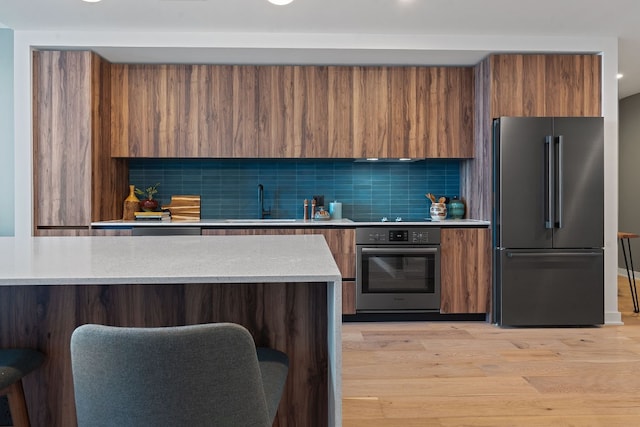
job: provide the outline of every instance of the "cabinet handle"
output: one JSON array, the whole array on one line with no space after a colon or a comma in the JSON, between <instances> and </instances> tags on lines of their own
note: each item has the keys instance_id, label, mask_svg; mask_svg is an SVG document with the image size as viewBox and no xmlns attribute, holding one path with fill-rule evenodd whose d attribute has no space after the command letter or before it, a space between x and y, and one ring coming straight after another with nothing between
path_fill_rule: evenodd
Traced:
<instances>
[{"instance_id":1,"label":"cabinet handle","mask_svg":"<svg viewBox=\"0 0 640 427\"><path fill-rule=\"evenodd\" d=\"M554 151L554 140L553 136L549 135L545 137L546 159L546 184L545 188L546 208L545 229L552 229L554 226L554 214L555 210L554 201L554 190L555 186L554 179L555 172Z\"/></svg>"}]
</instances>

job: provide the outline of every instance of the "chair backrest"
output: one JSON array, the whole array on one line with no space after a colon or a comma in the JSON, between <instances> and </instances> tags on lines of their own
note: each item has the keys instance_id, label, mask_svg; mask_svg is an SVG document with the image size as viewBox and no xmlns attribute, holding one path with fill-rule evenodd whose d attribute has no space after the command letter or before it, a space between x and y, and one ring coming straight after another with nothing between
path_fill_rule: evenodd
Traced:
<instances>
[{"instance_id":1,"label":"chair backrest","mask_svg":"<svg viewBox=\"0 0 640 427\"><path fill-rule=\"evenodd\" d=\"M271 426L265 399L255 345L250 333L240 325L224 323L161 328L128 328L97 325L84 325L77 328L71 337L71 355L78 427L116 426L120 427L169 426Z\"/></svg>"}]
</instances>

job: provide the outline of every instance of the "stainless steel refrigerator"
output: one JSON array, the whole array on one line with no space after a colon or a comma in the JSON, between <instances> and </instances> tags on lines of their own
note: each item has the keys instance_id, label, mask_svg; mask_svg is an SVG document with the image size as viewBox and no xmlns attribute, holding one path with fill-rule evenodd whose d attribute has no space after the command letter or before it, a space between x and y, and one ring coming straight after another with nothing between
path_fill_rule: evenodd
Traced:
<instances>
[{"instance_id":1,"label":"stainless steel refrigerator","mask_svg":"<svg viewBox=\"0 0 640 427\"><path fill-rule=\"evenodd\" d=\"M603 118L542 118L502 117L493 121L493 234L494 254L493 319L498 325L521 326L573 326L602 324L604 320L604 284L603 221L604 213Z\"/></svg>"}]
</instances>

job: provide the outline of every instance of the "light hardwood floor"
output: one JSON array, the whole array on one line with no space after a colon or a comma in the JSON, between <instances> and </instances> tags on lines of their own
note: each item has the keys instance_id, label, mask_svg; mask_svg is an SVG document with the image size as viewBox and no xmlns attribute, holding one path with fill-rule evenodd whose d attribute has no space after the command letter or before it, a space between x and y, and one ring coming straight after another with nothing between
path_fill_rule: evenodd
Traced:
<instances>
[{"instance_id":1,"label":"light hardwood floor","mask_svg":"<svg viewBox=\"0 0 640 427\"><path fill-rule=\"evenodd\" d=\"M619 282L619 305L625 325L583 328L501 328L482 322L427 322L343 323L343 427L370 427L385 426L420 427L483 426L491 427L570 426L591 427L640 426L640 317L633 313L627 279L620 277Z\"/></svg>"}]
</instances>

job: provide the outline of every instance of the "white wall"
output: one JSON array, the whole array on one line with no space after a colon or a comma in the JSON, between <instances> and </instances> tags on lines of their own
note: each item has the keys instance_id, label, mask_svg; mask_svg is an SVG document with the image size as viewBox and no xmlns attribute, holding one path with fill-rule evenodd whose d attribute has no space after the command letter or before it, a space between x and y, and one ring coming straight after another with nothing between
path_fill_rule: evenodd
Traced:
<instances>
[{"instance_id":1,"label":"white wall","mask_svg":"<svg viewBox=\"0 0 640 427\"><path fill-rule=\"evenodd\" d=\"M13 31L5 28L0 28L0 236L14 236L14 230L14 127L13 68Z\"/></svg>"},{"instance_id":2,"label":"white wall","mask_svg":"<svg viewBox=\"0 0 640 427\"><path fill-rule=\"evenodd\" d=\"M620 196L619 207L619 227L620 231L630 232L640 234L640 198L638 192L638 184L640 180L640 171L638 164L640 157L640 93L625 98L620 101L619 122L619 192ZM638 271L640 267L640 239L630 239L632 254L634 254L634 270ZM619 252L618 267L626 274L625 264L622 251Z\"/></svg>"},{"instance_id":3,"label":"white wall","mask_svg":"<svg viewBox=\"0 0 640 427\"><path fill-rule=\"evenodd\" d=\"M94 46L155 47L276 48L373 49L418 49L427 52L433 50L469 50L501 52L598 52L603 54L603 112L605 121L605 322L610 323L619 323L621 318L617 308L617 239L618 217L618 110L617 87L618 41L613 38L463 36L369 35L277 34L185 33L36 32L26 31L15 31L15 147L16 153L15 176L16 202L15 206L16 220L15 228L16 236L26 237L31 235L32 219L31 195L32 191L31 152L31 130L30 47L90 47Z\"/></svg>"}]
</instances>

